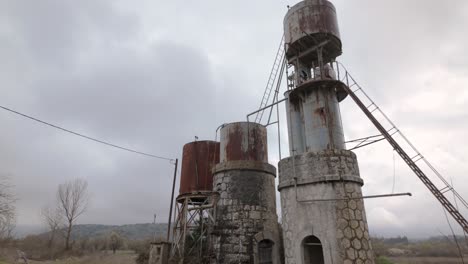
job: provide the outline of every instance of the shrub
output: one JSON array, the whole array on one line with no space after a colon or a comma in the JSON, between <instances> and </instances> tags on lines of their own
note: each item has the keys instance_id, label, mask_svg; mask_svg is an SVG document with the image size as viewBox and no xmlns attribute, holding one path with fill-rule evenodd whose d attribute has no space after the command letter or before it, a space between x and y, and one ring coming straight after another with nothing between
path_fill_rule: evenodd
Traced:
<instances>
[{"instance_id":1,"label":"shrub","mask_svg":"<svg viewBox=\"0 0 468 264\"><path fill-rule=\"evenodd\" d=\"M378 257L376 260L376 264L394 264L391 261L386 258L381 256L382 257Z\"/></svg>"},{"instance_id":2,"label":"shrub","mask_svg":"<svg viewBox=\"0 0 468 264\"><path fill-rule=\"evenodd\" d=\"M140 252L137 257L136 259L136 263L139 264L147 264L149 260L149 250L146 252Z\"/></svg>"},{"instance_id":3,"label":"shrub","mask_svg":"<svg viewBox=\"0 0 468 264\"><path fill-rule=\"evenodd\" d=\"M128 248L132 250L134 250L137 255L136 262L138 264L147 264L149 260L150 244L150 240L138 240L136 241L129 241L128 244Z\"/></svg>"}]
</instances>

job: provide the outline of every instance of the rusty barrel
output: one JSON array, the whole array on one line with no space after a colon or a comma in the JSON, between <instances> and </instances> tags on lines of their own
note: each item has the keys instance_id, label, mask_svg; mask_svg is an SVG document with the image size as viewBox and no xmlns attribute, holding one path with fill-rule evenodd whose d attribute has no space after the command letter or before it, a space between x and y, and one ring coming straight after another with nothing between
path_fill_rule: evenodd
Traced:
<instances>
[{"instance_id":1,"label":"rusty barrel","mask_svg":"<svg viewBox=\"0 0 468 264\"><path fill-rule=\"evenodd\" d=\"M184 145L182 162L180 186L179 194L181 195L194 193L207 192L212 191L213 181L212 170L217 163L219 163L220 143L213 141L196 141Z\"/></svg>"},{"instance_id":2,"label":"rusty barrel","mask_svg":"<svg viewBox=\"0 0 468 264\"><path fill-rule=\"evenodd\" d=\"M268 162L267 139L267 130L263 125L250 122L237 122L225 125L221 130L220 162L235 161L257 161L266 163Z\"/></svg>"}]
</instances>

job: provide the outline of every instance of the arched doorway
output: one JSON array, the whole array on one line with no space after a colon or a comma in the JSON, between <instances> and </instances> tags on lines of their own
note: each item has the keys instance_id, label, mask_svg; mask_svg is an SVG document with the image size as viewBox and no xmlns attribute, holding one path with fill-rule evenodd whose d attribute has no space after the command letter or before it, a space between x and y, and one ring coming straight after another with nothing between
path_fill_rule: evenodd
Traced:
<instances>
[{"instance_id":1,"label":"arched doorway","mask_svg":"<svg viewBox=\"0 0 468 264\"><path fill-rule=\"evenodd\" d=\"M324 264L324 260L322 243L321 242L317 237L313 236L309 236L304 239L302 244L304 257L304 264Z\"/></svg>"},{"instance_id":2,"label":"arched doorway","mask_svg":"<svg viewBox=\"0 0 468 264\"><path fill-rule=\"evenodd\" d=\"M273 264L273 250L274 242L270 240L266 239L261 241L258 243L258 250L259 264Z\"/></svg>"}]
</instances>

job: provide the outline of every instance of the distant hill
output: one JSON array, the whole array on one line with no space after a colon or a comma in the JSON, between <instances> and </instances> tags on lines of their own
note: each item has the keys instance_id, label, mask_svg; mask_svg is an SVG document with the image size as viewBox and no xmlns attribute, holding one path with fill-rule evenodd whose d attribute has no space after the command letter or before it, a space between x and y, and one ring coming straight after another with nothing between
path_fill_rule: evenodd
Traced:
<instances>
[{"instance_id":1,"label":"distant hill","mask_svg":"<svg viewBox=\"0 0 468 264\"><path fill-rule=\"evenodd\" d=\"M29 235L35 235L40 234L44 232L46 228L44 226L38 225L18 225L14 228L13 232L13 236L16 238L23 238Z\"/></svg>"},{"instance_id":2,"label":"distant hill","mask_svg":"<svg viewBox=\"0 0 468 264\"><path fill-rule=\"evenodd\" d=\"M156 236L165 236L167 233L167 224L163 224L159 223L155 225L151 223L147 223L143 224L133 224L117 226L118 225L97 225L93 224L79 225L74 226L72 233L72 238L76 239L85 238L94 238L101 237L107 235L111 232L114 231L125 237L129 239L133 239L137 240L144 239L153 238L156 232Z\"/></svg>"},{"instance_id":3,"label":"distant hill","mask_svg":"<svg viewBox=\"0 0 468 264\"><path fill-rule=\"evenodd\" d=\"M114 225L103 225L93 224L77 225L73 227L72 238L76 239L83 238L96 238L104 236L113 231L117 232L121 235L129 239L133 239L138 240L142 239L153 238L156 232L156 235L165 237L167 233L167 224L160 224L144 223L142 224ZM14 236L17 238L23 238L29 235L45 235L45 227L41 226L17 226L14 231Z\"/></svg>"}]
</instances>

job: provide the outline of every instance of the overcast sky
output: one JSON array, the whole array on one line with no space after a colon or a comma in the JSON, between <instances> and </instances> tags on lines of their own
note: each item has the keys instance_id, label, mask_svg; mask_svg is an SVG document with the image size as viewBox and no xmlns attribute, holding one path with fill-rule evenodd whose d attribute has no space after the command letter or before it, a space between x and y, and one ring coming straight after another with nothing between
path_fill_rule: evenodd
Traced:
<instances>
[{"instance_id":1,"label":"overcast sky","mask_svg":"<svg viewBox=\"0 0 468 264\"><path fill-rule=\"evenodd\" d=\"M245 115L258 107L282 32L282 20L288 6L298 2L283 0L192 1L44 0L0 0L0 104L82 133L142 151L169 157L180 158L183 145L196 137L214 140L216 128L223 123L245 120ZM468 5L467 1L404 0L386 1L364 0L335 0L345 53L339 59L389 116L437 168L454 183L460 194L468 199L468 145L464 142L468 128L468 33ZM11 178L18 199L18 225L38 225L40 207L54 203L57 184L79 177L87 179L92 197L89 209L77 223L121 224L151 222L155 212L161 222L167 221L173 166L166 162L117 150L58 131L4 111L0 111L0 176ZM396 192L413 192L413 198L365 200L371 233L379 235L406 235L414 237L447 234L448 228L441 207L400 158L395 157ZM362 177L366 183L363 190L366 195L391 193L394 167L392 149L384 142L357 151ZM341 104L346 139L351 139L375 134L371 124L349 98ZM273 127L270 131L270 162L276 166L279 158ZM285 119L282 115L283 156L288 155Z\"/></svg>"}]
</instances>

